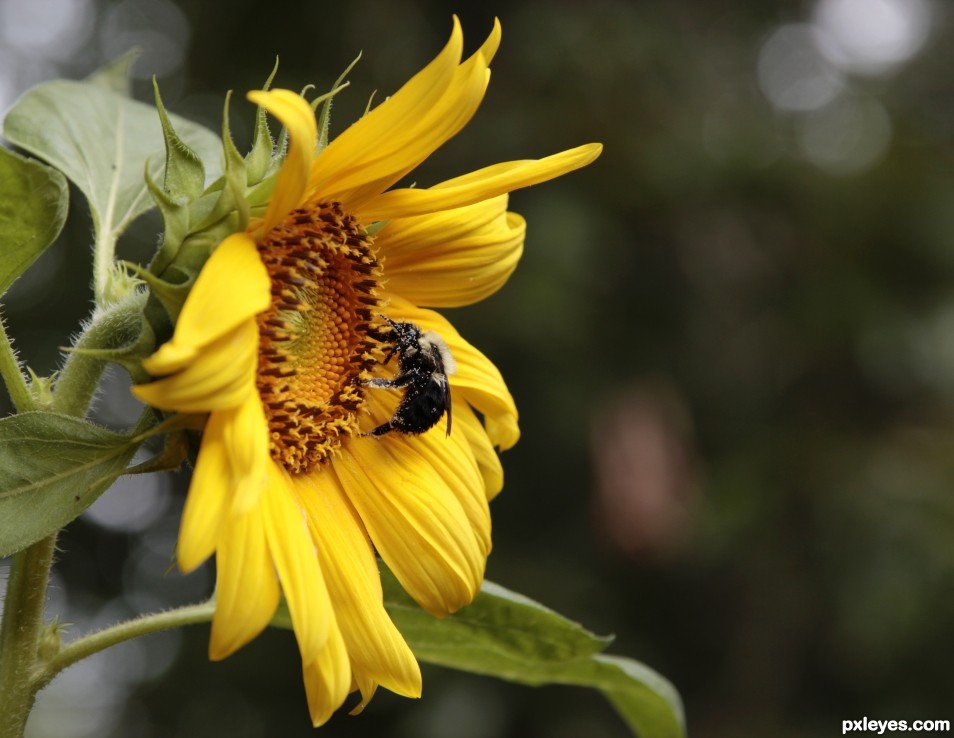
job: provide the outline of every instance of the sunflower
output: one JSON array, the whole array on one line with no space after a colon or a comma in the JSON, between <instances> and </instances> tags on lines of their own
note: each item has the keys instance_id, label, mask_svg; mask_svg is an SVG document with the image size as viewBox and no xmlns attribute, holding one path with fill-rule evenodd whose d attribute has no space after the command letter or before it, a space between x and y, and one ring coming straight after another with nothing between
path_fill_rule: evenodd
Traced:
<instances>
[{"instance_id":1,"label":"sunflower","mask_svg":"<svg viewBox=\"0 0 954 738\"><path fill-rule=\"evenodd\" d=\"M325 722L352 690L360 690L362 709L379 685L409 698L421 695L419 664L385 611L376 556L380 556L415 600L439 617L470 603L480 585L491 543L488 502L502 489L503 475L496 449L509 449L519 438L516 406L497 368L433 309L471 304L498 290L513 270L524 246L525 222L507 209L507 192L559 176L594 161L602 147L592 144L541 159L501 163L427 188L392 188L468 122L482 100L500 35L499 23L478 51L462 62L462 33L456 17L450 40L437 57L392 96L321 148L313 108L300 94L281 89L248 92L248 98L282 122L290 142L266 210L244 231L224 238L202 268L176 322L173 337L143 363L155 381L133 388L139 399L162 410L208 414L182 518L176 558L185 573L216 555L217 590L209 657L221 660L257 636L269 624L284 593L299 648L311 717L316 726ZM429 433L368 435L391 417L402 398L401 390L368 386L372 379L393 378L394 329L389 321L408 324L442 337L457 367L449 381L454 433L441 423Z\"/></svg>"}]
</instances>

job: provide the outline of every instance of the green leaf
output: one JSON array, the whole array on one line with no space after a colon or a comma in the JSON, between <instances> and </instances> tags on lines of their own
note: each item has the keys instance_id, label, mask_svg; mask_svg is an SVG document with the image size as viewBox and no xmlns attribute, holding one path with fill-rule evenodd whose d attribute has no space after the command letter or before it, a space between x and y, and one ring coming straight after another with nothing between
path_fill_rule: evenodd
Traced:
<instances>
[{"instance_id":1,"label":"green leaf","mask_svg":"<svg viewBox=\"0 0 954 738\"><path fill-rule=\"evenodd\" d=\"M66 219L68 208L68 187L65 179L59 172L37 161L24 158L8 150L0 148L0 267L0 295L4 294L12 284L58 236Z\"/></svg>"},{"instance_id":2,"label":"green leaf","mask_svg":"<svg viewBox=\"0 0 954 738\"><path fill-rule=\"evenodd\" d=\"M147 162L153 178L160 182L165 155L162 127L155 108L117 93L114 86L103 81L116 78L114 74L81 82L60 80L41 84L25 93L7 115L2 132L12 143L43 159L64 173L87 196L98 239L115 240L134 219L153 206L143 175ZM208 182L221 174L221 144L218 136L206 128L171 114L169 119L183 142L205 161Z\"/></svg>"},{"instance_id":3,"label":"green leaf","mask_svg":"<svg viewBox=\"0 0 954 738\"><path fill-rule=\"evenodd\" d=\"M576 624L535 602L487 581L472 604L453 615L443 619L434 618L414 603L388 571L382 571L386 608L417 657L422 661L529 685L562 684L595 688L603 693L639 738L681 738L685 733L681 699L670 683L648 667L634 660L598 654L611 640L595 636Z\"/></svg>"},{"instance_id":4,"label":"green leaf","mask_svg":"<svg viewBox=\"0 0 954 738\"><path fill-rule=\"evenodd\" d=\"M133 64L140 55L140 49L133 48L114 61L95 71L87 77L87 81L113 91L125 97L131 97L132 93L130 78L130 71Z\"/></svg>"},{"instance_id":5,"label":"green leaf","mask_svg":"<svg viewBox=\"0 0 954 738\"><path fill-rule=\"evenodd\" d=\"M418 659L429 663L533 686L560 684L594 688L603 693L638 738L684 738L686 733L681 699L672 684L650 668L635 660L600 653L612 639L597 636L545 607L523 596L486 581L472 604L453 615L440 619L428 614L411 599L390 572L382 566L381 572L385 608ZM283 600L271 623L275 627L292 628L290 614Z\"/></svg>"},{"instance_id":6,"label":"green leaf","mask_svg":"<svg viewBox=\"0 0 954 738\"><path fill-rule=\"evenodd\" d=\"M0 419L0 556L7 556L37 541L75 519L123 473L141 442L73 417L47 412L29 412Z\"/></svg>"},{"instance_id":7,"label":"green leaf","mask_svg":"<svg viewBox=\"0 0 954 738\"><path fill-rule=\"evenodd\" d=\"M632 659L607 655L596 655L591 661L591 665L568 670L567 675L572 677L571 681L560 681L564 683L592 687L600 690L615 707L630 727L641 737L685 737L686 731L681 699L671 683L649 667Z\"/></svg>"},{"instance_id":8,"label":"green leaf","mask_svg":"<svg viewBox=\"0 0 954 738\"><path fill-rule=\"evenodd\" d=\"M382 569L382 579L385 590L385 604L394 621L419 657L426 661L528 683L528 662L551 664L589 657L605 649L612 639L598 636L529 599L486 581L472 604L448 618L438 619L421 609L403 589L390 572Z\"/></svg>"}]
</instances>

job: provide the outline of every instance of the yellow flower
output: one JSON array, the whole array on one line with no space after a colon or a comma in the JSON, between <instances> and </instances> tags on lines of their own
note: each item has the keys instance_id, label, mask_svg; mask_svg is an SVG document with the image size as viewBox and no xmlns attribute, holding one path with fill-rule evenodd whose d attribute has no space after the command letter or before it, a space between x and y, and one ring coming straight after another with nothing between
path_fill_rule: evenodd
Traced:
<instances>
[{"instance_id":1,"label":"yellow flower","mask_svg":"<svg viewBox=\"0 0 954 738\"><path fill-rule=\"evenodd\" d=\"M318 152L314 110L299 94L283 89L250 92L247 97L276 116L289 132L290 144L266 211L247 228L222 240L202 269L178 318L173 337L143 364L159 380L135 387L136 396L156 408L209 415L182 519L177 555L182 570L191 571L214 553L217 561L217 594L209 657L221 660L259 634L269 623L284 592L302 658L305 685L314 725L323 724L354 688L361 691L363 708L379 684L405 697L421 695L419 664L384 610L376 553L421 606L440 617L469 603L480 587L491 543L488 501L500 491L504 479L495 448L508 449L519 437L515 405L497 368L436 312L417 306L448 307L474 303L500 288L514 268L523 248L525 221L507 210L507 192L556 177L594 161L602 147L592 144L544 158L498 164L427 188L391 188L466 124L482 100L501 33L498 24L478 52L462 62L462 33L456 18L450 41L435 59L394 94ZM436 332L447 343L457 368L450 379L454 433L445 433L450 416L429 433L364 435L393 416L402 391L367 386L371 377L392 378L397 370L384 362L394 337L384 317Z\"/></svg>"}]
</instances>

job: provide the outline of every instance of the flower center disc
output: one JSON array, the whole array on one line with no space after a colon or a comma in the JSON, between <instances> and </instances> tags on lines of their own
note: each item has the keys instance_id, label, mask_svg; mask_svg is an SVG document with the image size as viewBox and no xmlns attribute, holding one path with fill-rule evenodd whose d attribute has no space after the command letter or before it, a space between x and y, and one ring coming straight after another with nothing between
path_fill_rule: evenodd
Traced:
<instances>
[{"instance_id":1,"label":"flower center disc","mask_svg":"<svg viewBox=\"0 0 954 738\"><path fill-rule=\"evenodd\" d=\"M327 460L345 438L357 432L357 414L364 406L362 381L370 376L369 370L377 361L375 350L381 346L372 322L381 270L372 248L373 241L355 218L343 212L339 203L320 203L307 210L295 210L257 246L271 279L271 307L257 318L260 336L257 385L269 424L271 456L290 473L302 473Z\"/></svg>"}]
</instances>

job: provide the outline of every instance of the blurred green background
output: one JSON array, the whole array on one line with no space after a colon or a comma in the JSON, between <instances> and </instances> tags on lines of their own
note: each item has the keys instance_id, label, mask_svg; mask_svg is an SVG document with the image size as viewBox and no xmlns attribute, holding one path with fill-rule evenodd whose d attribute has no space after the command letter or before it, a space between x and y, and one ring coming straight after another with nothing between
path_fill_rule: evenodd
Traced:
<instances>
[{"instance_id":1,"label":"blurred green background","mask_svg":"<svg viewBox=\"0 0 954 738\"><path fill-rule=\"evenodd\" d=\"M218 129L224 93L258 87L280 56L279 85L326 89L359 50L365 52L335 110L336 131L361 112L372 89L387 95L437 53L449 34L451 12L461 14L468 50L477 47L498 15L505 31L486 101L471 124L413 176L422 185L506 159L538 157L593 140L605 143L603 158L581 172L512 196L511 206L529 219L526 254L516 274L498 295L450 316L503 370L521 410L522 441L504 456L507 488L494 503L495 545L487 576L603 633L617 634L611 652L642 659L680 689L693 738L837 735L845 719L954 719L954 75L951 6L927 0L685 1L356 2L148 0L1 0L0 5L0 110L30 85L56 76L81 77L136 44L144 50L135 68L142 100L155 73L168 108ZM129 644L67 671L43 694L29 729L32 737L310 736L296 648L288 632L268 633L222 664L206 661L207 629L198 627ZM50 609L82 627L198 599L212 588L208 570L185 578L168 568L186 481L184 475L121 483L63 535ZM382 691L359 719L337 714L322 735L410 738L618 738L626 729L598 694L561 687L534 689L426 667L424 700L410 703ZM55 370L59 351L90 306L89 226L78 195L63 239L15 286L2 310L23 358L40 374ZM135 412L118 374L100 397L99 420L118 424ZM147 216L122 247L127 258L147 258L160 224ZM239 148L249 140L252 108L237 99L231 108Z\"/></svg>"}]
</instances>

